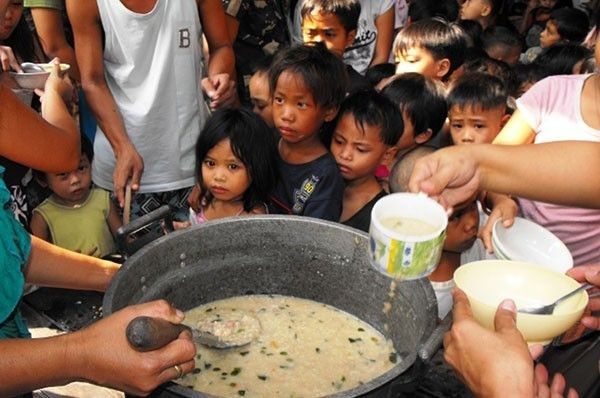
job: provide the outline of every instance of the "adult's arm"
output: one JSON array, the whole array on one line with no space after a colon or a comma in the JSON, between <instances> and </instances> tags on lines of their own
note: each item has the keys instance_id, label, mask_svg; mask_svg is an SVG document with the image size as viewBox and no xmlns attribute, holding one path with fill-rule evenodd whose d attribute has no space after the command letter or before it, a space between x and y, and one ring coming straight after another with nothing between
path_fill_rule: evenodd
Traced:
<instances>
[{"instance_id":1,"label":"adult's arm","mask_svg":"<svg viewBox=\"0 0 600 398\"><path fill-rule=\"evenodd\" d=\"M126 133L124 122L104 77L102 35L102 28L96 1L66 0L67 9L74 33L76 55L80 70L83 88L87 99L99 125L112 147L116 158L116 165L113 174L113 188L119 202L123 207L125 186L130 179L132 190L138 190L143 169L143 160Z\"/></svg>"},{"instance_id":2,"label":"adult's arm","mask_svg":"<svg viewBox=\"0 0 600 398\"><path fill-rule=\"evenodd\" d=\"M50 338L36 339L12 339L0 340L0 350L2 357L0 364L0 396L12 396L28 392L41 387L66 384L70 382L83 380L124 391L137 395L146 395L159 385L177 377L179 372L173 366L178 365L184 373L189 373L194 367L195 347L188 332L184 332L175 340L158 350L142 353L133 350L126 341L125 330L127 325L134 317L143 315L163 318L173 323L180 323L184 315L164 301L156 301L126 308L80 331Z\"/></svg>"},{"instance_id":3,"label":"adult's arm","mask_svg":"<svg viewBox=\"0 0 600 398\"><path fill-rule=\"evenodd\" d=\"M414 192L422 191L438 198L443 205L450 207L462 202L471 197L480 189L519 196L541 201L580 207L600 208L600 179L596 177L596 172L600 171L600 143L589 142L565 141L532 145L506 146L489 144L485 145L454 146L442 149L421 159L416 163L408 188Z\"/></svg>"},{"instance_id":4,"label":"adult's arm","mask_svg":"<svg viewBox=\"0 0 600 398\"><path fill-rule=\"evenodd\" d=\"M105 291L110 281L120 266L112 262L70 251L51 244L35 236L31 236L32 251L25 269L25 278L29 283L44 286L85 290Z\"/></svg>"},{"instance_id":5,"label":"adult's arm","mask_svg":"<svg viewBox=\"0 0 600 398\"><path fill-rule=\"evenodd\" d=\"M71 87L58 76L58 65L47 80L42 101L42 116L38 115L35 111L23 104L12 91L0 84L0 103L2 107L0 111L0 154L13 161L39 170L57 173L75 169L79 163L80 145L80 135L74 120L69 113L62 96Z\"/></svg>"},{"instance_id":6,"label":"adult's arm","mask_svg":"<svg viewBox=\"0 0 600 398\"><path fill-rule=\"evenodd\" d=\"M377 29L377 35L375 51L370 64L371 66L389 62L389 59L394 37L395 9L395 1L394 5L375 19L375 25Z\"/></svg>"},{"instance_id":7,"label":"adult's arm","mask_svg":"<svg viewBox=\"0 0 600 398\"><path fill-rule=\"evenodd\" d=\"M511 145L529 144L533 142L535 137L535 131L525 119L520 110L516 110L496 137L493 142L494 144Z\"/></svg>"},{"instance_id":8,"label":"adult's arm","mask_svg":"<svg viewBox=\"0 0 600 398\"><path fill-rule=\"evenodd\" d=\"M203 29L209 48L209 60L207 73L208 77L202 81L202 86L204 90L211 99L211 107L216 108L223 105L235 103L236 99L235 78L235 58L231 43L235 38L230 38L230 34L228 30L227 20L222 5L221 0L197 0L199 13Z\"/></svg>"},{"instance_id":9,"label":"adult's arm","mask_svg":"<svg viewBox=\"0 0 600 398\"><path fill-rule=\"evenodd\" d=\"M50 58L58 57L64 62L70 64L69 75L77 81L80 81L80 74L76 59L74 50L67 41L63 24L62 12L58 9L42 7L33 7L30 8L35 27L41 43L44 53Z\"/></svg>"}]
</instances>

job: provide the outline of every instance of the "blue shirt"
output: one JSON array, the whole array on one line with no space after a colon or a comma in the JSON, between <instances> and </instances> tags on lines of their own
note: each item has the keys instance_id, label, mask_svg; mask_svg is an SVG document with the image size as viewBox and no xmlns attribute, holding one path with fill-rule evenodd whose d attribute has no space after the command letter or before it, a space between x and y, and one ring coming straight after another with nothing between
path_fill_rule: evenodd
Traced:
<instances>
[{"instance_id":1,"label":"blue shirt","mask_svg":"<svg viewBox=\"0 0 600 398\"><path fill-rule=\"evenodd\" d=\"M31 252L31 237L23 227L14 218L11 208L11 201L10 194L3 180L4 168L0 166L0 338L7 338L30 337L27 327L19 311L19 306L22 296L25 282L23 271Z\"/></svg>"}]
</instances>

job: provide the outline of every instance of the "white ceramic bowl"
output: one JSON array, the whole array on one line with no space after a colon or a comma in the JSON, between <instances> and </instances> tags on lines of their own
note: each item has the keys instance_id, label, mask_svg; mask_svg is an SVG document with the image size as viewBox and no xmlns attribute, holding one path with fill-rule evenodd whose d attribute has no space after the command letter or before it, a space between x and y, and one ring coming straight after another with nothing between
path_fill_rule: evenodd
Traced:
<instances>
[{"instance_id":1,"label":"white ceramic bowl","mask_svg":"<svg viewBox=\"0 0 600 398\"><path fill-rule=\"evenodd\" d=\"M37 64L42 67L46 71L42 72L32 72L24 73L10 72L10 74L19 86L20 88L33 90L36 89L43 89L46 81L52 69L52 64L44 63ZM61 63L60 66L62 74L70 69L70 65Z\"/></svg>"},{"instance_id":2,"label":"white ceramic bowl","mask_svg":"<svg viewBox=\"0 0 600 398\"><path fill-rule=\"evenodd\" d=\"M509 298L515 301L517 308L521 308L550 303L580 286L578 282L567 276L533 264L522 262L498 260L485 260L469 263L461 266L454 272L454 279L456 286L465 292L469 299L474 316L478 323L490 330L494 330L494 317L498 306L502 300ZM517 314L517 327L527 342L532 343L545 343L568 330L581 316L588 302L587 292L583 291L557 306L554 313L550 315Z\"/></svg>"},{"instance_id":3,"label":"white ceramic bowl","mask_svg":"<svg viewBox=\"0 0 600 398\"><path fill-rule=\"evenodd\" d=\"M524 261L546 267L561 273L573 267L573 259L568 249L561 240L549 231L541 226L524 218L516 217L513 226L505 228L499 220L494 223L492 234L492 242L507 259L518 261Z\"/></svg>"}]
</instances>

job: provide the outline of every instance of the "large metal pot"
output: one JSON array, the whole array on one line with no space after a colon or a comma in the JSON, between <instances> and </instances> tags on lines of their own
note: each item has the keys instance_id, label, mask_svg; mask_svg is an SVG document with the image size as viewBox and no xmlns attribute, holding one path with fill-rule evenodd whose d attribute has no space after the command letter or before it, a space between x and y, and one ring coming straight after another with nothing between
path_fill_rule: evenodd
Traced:
<instances>
[{"instance_id":1,"label":"large metal pot","mask_svg":"<svg viewBox=\"0 0 600 398\"><path fill-rule=\"evenodd\" d=\"M375 270L369 263L367 254L368 236L360 231L338 224L310 218L283 216L259 216L225 219L174 232L149 244L134 255L125 263L110 285L103 302L104 313L109 314L131 304L164 298L182 310L187 310L206 302L238 295L253 294L281 294L314 300L334 306L350 313L369 323L392 339L399 356L397 364L385 374L357 388L336 394L335 397L352 397L366 394L395 379L417 360L420 350L436 329L437 307L435 296L429 282L425 279L398 283L392 302L391 312L386 315L382 310L384 301L389 301L390 279ZM167 388L181 396L206 397L207 395L170 383ZM421 358L432 353L421 349ZM384 325L389 325L389 330L384 332Z\"/></svg>"}]
</instances>

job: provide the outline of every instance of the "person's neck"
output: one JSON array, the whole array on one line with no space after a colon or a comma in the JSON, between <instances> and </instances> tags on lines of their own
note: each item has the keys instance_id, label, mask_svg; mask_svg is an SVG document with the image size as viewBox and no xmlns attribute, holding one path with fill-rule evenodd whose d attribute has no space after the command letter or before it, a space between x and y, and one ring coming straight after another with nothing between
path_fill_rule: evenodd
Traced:
<instances>
[{"instance_id":1,"label":"person's neck","mask_svg":"<svg viewBox=\"0 0 600 398\"><path fill-rule=\"evenodd\" d=\"M278 150L281 157L286 163L293 164L301 164L310 162L322 156L327 153L327 150L319 138L318 134L297 143L291 143L282 139L279 140Z\"/></svg>"},{"instance_id":2,"label":"person's neck","mask_svg":"<svg viewBox=\"0 0 600 398\"><path fill-rule=\"evenodd\" d=\"M221 200L213 198L210 203L206 206L205 210L205 214L208 214L212 219L216 218L220 218L238 215L244 208L242 198L237 198L232 200L226 201Z\"/></svg>"},{"instance_id":3,"label":"person's neck","mask_svg":"<svg viewBox=\"0 0 600 398\"><path fill-rule=\"evenodd\" d=\"M156 5L159 0L121 0L121 3L128 9L133 12L140 14L146 14L152 11Z\"/></svg>"},{"instance_id":4,"label":"person's neck","mask_svg":"<svg viewBox=\"0 0 600 398\"><path fill-rule=\"evenodd\" d=\"M358 193L370 194L373 193L377 194L382 190L381 186L376 179L374 175L369 175L353 180L345 180L346 185L345 190L345 195L352 195Z\"/></svg>"},{"instance_id":5,"label":"person's neck","mask_svg":"<svg viewBox=\"0 0 600 398\"><path fill-rule=\"evenodd\" d=\"M438 267L436 269L429 277L430 281L444 282L452 279L454 271L460 266L460 253L446 251L444 250L441 257Z\"/></svg>"},{"instance_id":6,"label":"person's neck","mask_svg":"<svg viewBox=\"0 0 600 398\"><path fill-rule=\"evenodd\" d=\"M91 192L91 188L86 195L80 200L76 201L71 201L58 196L54 192L52 195L52 199L57 203L65 207L77 208L82 206L87 200Z\"/></svg>"}]
</instances>

